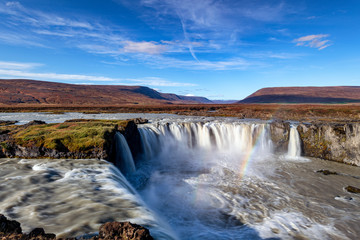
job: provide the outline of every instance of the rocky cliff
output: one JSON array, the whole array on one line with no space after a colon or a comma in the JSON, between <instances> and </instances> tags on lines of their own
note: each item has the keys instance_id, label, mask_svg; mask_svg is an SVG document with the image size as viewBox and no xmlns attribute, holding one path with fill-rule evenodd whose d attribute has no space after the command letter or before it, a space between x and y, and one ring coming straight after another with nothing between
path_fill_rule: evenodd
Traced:
<instances>
[{"instance_id":1,"label":"rocky cliff","mask_svg":"<svg viewBox=\"0 0 360 240\"><path fill-rule=\"evenodd\" d=\"M360 123L316 123L298 123L297 127L301 140L302 155L306 157L312 157L360 166ZM271 137L275 147L275 151L279 151L286 152L289 139L290 129L290 125L288 122L278 121L270 123Z\"/></svg>"},{"instance_id":2,"label":"rocky cliff","mask_svg":"<svg viewBox=\"0 0 360 240\"><path fill-rule=\"evenodd\" d=\"M39 121L34 121L28 124L21 126L6 126L0 128L0 157L7 157L12 158L16 157L23 158L72 158L76 159L91 158L104 159L114 163L114 137L117 130L125 136L134 157L141 151L141 142L136 123L142 123L140 119L121 121L99 120L70 120L63 123L55 124L49 124Z\"/></svg>"}]
</instances>

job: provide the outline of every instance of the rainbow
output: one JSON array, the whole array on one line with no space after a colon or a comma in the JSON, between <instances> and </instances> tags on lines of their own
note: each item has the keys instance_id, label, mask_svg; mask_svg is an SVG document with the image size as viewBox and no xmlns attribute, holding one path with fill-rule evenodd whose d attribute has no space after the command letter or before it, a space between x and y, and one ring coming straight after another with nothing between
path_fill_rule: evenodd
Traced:
<instances>
[{"instance_id":1,"label":"rainbow","mask_svg":"<svg viewBox=\"0 0 360 240\"><path fill-rule=\"evenodd\" d=\"M250 144L246 150L246 153L244 154L242 158L240 167L239 172L239 176L240 180L244 178L247 169L254 153L255 153L257 148L258 148L259 143L259 139L261 139L261 137L265 132L265 127L262 127L260 130L255 132L256 133L254 137L253 135L253 140L254 144L251 146Z\"/></svg>"}]
</instances>

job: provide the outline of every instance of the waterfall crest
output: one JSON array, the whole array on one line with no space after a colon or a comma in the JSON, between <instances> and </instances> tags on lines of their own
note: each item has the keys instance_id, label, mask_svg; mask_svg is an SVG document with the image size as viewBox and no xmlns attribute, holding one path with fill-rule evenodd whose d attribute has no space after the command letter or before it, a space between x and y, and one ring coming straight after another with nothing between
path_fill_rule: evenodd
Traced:
<instances>
[{"instance_id":1,"label":"waterfall crest","mask_svg":"<svg viewBox=\"0 0 360 240\"><path fill-rule=\"evenodd\" d=\"M291 125L290 128L289 141L288 146L288 150L287 157L292 158L297 158L301 157L301 142L299 134L297 130L297 126L293 125Z\"/></svg>"},{"instance_id":2,"label":"waterfall crest","mask_svg":"<svg viewBox=\"0 0 360 240\"><path fill-rule=\"evenodd\" d=\"M119 132L118 131L115 135L116 156L116 159L115 164L121 171L124 175L127 175L132 173L136 171L135 164L132 155L131 151L124 136Z\"/></svg>"},{"instance_id":3,"label":"waterfall crest","mask_svg":"<svg viewBox=\"0 0 360 240\"><path fill-rule=\"evenodd\" d=\"M236 122L230 123L208 122L172 122L170 123L159 123L146 125L139 129L142 141L144 152L144 159L150 159L161 153L162 154L167 151L170 156L174 151L183 155L189 153L197 154L195 150L202 154L220 153L225 154L232 158L236 157L239 161L242 159L251 157L255 150L257 156L272 154L272 143L270 135L269 125L264 123L246 123Z\"/></svg>"}]
</instances>

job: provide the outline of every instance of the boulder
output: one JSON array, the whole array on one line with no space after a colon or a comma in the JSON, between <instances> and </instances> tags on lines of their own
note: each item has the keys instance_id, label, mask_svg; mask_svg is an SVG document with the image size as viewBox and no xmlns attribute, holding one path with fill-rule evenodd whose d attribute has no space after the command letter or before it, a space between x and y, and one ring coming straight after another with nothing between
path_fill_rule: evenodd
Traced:
<instances>
[{"instance_id":1,"label":"boulder","mask_svg":"<svg viewBox=\"0 0 360 240\"><path fill-rule=\"evenodd\" d=\"M357 188L352 186L348 186L344 189L351 193L360 193L360 188Z\"/></svg>"},{"instance_id":2,"label":"boulder","mask_svg":"<svg viewBox=\"0 0 360 240\"><path fill-rule=\"evenodd\" d=\"M149 230L139 225L130 223L131 222L109 222L104 224L100 227L98 239L101 240L119 240L123 239L132 240L151 240L153 239L150 234Z\"/></svg>"},{"instance_id":3,"label":"boulder","mask_svg":"<svg viewBox=\"0 0 360 240\"><path fill-rule=\"evenodd\" d=\"M51 233L46 234L43 228L36 228L34 229L28 234L28 238L31 239L42 239L47 240L56 239L56 235Z\"/></svg>"},{"instance_id":4,"label":"boulder","mask_svg":"<svg viewBox=\"0 0 360 240\"><path fill-rule=\"evenodd\" d=\"M15 233L16 234L20 234L22 233L22 229L21 228L20 223L14 220L8 220L4 215L0 214L0 232L6 234L11 234Z\"/></svg>"}]
</instances>

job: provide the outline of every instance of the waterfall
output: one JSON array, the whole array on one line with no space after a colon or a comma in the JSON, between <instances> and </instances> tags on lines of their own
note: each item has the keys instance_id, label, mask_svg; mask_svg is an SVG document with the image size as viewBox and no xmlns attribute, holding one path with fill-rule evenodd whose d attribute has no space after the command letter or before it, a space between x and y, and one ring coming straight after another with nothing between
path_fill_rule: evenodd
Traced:
<instances>
[{"instance_id":1,"label":"waterfall","mask_svg":"<svg viewBox=\"0 0 360 240\"><path fill-rule=\"evenodd\" d=\"M186 153L191 151L198 150L204 153L217 152L222 152L223 154L234 155L236 156L240 154L246 155L250 155L254 150L259 153L272 153L272 143L269 134L269 128L268 124L256 123L244 123L236 122L230 123L208 122L173 122L169 123L161 123L149 124L139 129L143 146L145 159L150 159L158 154L168 150L170 155L174 151ZM173 145L173 150L168 149Z\"/></svg>"},{"instance_id":2,"label":"waterfall","mask_svg":"<svg viewBox=\"0 0 360 240\"><path fill-rule=\"evenodd\" d=\"M301 142L299 134L297 130L296 126L292 125L291 124L289 137L288 150L287 157L294 158L299 158L301 155Z\"/></svg>"},{"instance_id":3,"label":"waterfall","mask_svg":"<svg viewBox=\"0 0 360 240\"><path fill-rule=\"evenodd\" d=\"M116 156L116 160L115 164L121 171L124 175L130 174L136 171L134 161L132 156L131 151L124 136L119 132L118 131L115 135Z\"/></svg>"}]
</instances>

